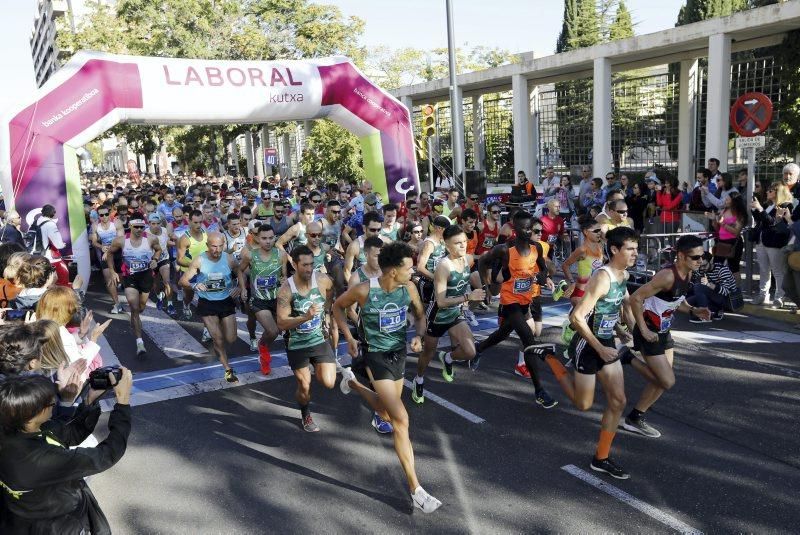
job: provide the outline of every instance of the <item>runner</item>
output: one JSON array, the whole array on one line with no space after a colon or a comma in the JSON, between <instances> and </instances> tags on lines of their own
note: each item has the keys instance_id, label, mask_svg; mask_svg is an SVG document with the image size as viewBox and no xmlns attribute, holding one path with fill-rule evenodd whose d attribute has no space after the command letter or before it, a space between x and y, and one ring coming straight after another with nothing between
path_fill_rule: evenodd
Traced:
<instances>
[{"instance_id":1,"label":"runner","mask_svg":"<svg viewBox=\"0 0 800 535\"><path fill-rule=\"evenodd\" d=\"M497 281L497 276L490 276L496 272L501 277L500 298L498 313L499 328L487 338L477 344L476 351L479 353L505 339L512 330L519 336L523 348L523 359L535 389L535 402L547 410L554 407L559 403L544 389L540 381L537 362L531 348L535 347L536 339L528 320L531 316L531 303L539 288L534 279L539 278L552 290L554 284L547 275L547 268L544 255L538 240L538 236L533 233L534 219L527 211L519 210L514 214L513 223L515 238L511 243L496 245L492 250L481 257L479 268L484 288L489 286L490 281ZM536 219L536 227L541 233L541 225Z\"/></svg>"},{"instance_id":2,"label":"runner","mask_svg":"<svg viewBox=\"0 0 800 535\"><path fill-rule=\"evenodd\" d=\"M149 295L153 287L153 271L158 264L157 260L161 254L161 249L158 238L154 236L143 237L145 222L138 218L130 221L131 234L129 238L121 236L114 239L107 252L107 265L111 273L111 282L115 285L120 282L120 275L115 271L114 260L114 254L118 251L122 251L122 264L121 269L124 292L129 305L130 313L130 322L136 338L136 348L137 356L144 356L146 351L142 337L142 327L140 315L146 307Z\"/></svg>"},{"instance_id":3,"label":"runner","mask_svg":"<svg viewBox=\"0 0 800 535\"><path fill-rule=\"evenodd\" d=\"M648 381L638 401L623 422L623 429L652 438L661 436L660 432L645 421L644 414L660 397L675 384L675 377L673 369L674 345L670 330L676 310L707 320L711 317L710 309L690 306L685 300L692 272L697 271L703 262L703 239L694 235L683 235L676 242L676 259L673 265L661 270L648 282L633 293L629 302L637 325L633 331L634 348L642 354L644 360L626 358L622 363L631 365Z\"/></svg>"},{"instance_id":4,"label":"runner","mask_svg":"<svg viewBox=\"0 0 800 535\"><path fill-rule=\"evenodd\" d=\"M314 205L310 203L306 202L301 205L298 215L298 221L294 224L284 233L279 237L276 243L276 247L282 251L287 252L286 247L290 250L297 246L306 245L308 241L306 235L307 230L306 227L313 221L314 215Z\"/></svg>"},{"instance_id":5,"label":"runner","mask_svg":"<svg viewBox=\"0 0 800 535\"><path fill-rule=\"evenodd\" d=\"M268 375L271 370L271 355L268 346L277 338L279 331L276 322L276 301L278 289L286 278L284 253L274 247L275 233L271 226L265 224L258 228L256 248L243 248L239 269L239 283L243 301L247 301L247 326L250 337L250 351L258 351L263 374ZM260 338L256 339L256 322L260 323L264 330Z\"/></svg>"},{"instance_id":6,"label":"runner","mask_svg":"<svg viewBox=\"0 0 800 535\"><path fill-rule=\"evenodd\" d=\"M638 233L629 227L617 227L607 232L607 247L610 257L609 264L597 271L590 279L582 299L571 311L570 320L576 333L570 343L569 352L574 361L575 373L570 373L555 355L555 346L550 344L543 345L535 349L535 354L548 364L565 393L579 410L586 411L593 406L596 379L601 383L607 402L602 416L600 435L590 466L593 470L606 473L617 479L628 479L630 475L610 458L610 449L626 404L623 373L619 355L630 355L625 345L618 350L615 346L614 337L616 331L623 340L631 337L621 329L622 304L628 301L627 287L627 269L635 264L638 250ZM625 319L629 326L633 325L632 315L626 309Z\"/></svg>"},{"instance_id":7,"label":"runner","mask_svg":"<svg viewBox=\"0 0 800 535\"><path fill-rule=\"evenodd\" d=\"M203 216L199 210L192 210L190 214L189 227L187 231L179 238L177 249L177 262L180 272L186 273L193 259L197 258L207 250L207 235L202 226ZM183 320L190 320L192 316L191 304L194 296L194 290L192 285L188 284L179 284L183 289Z\"/></svg>"},{"instance_id":8,"label":"runner","mask_svg":"<svg viewBox=\"0 0 800 535\"><path fill-rule=\"evenodd\" d=\"M207 250L194 257L189 264L180 281L185 290L191 290L198 295L197 313L200 315L213 343L213 348L225 370L224 379L230 383L237 383L238 379L228 362L226 344L232 344L237 338L237 328L234 299L240 295L240 287L233 282L237 277L237 264L231 255L225 252L225 237L216 231L207 235Z\"/></svg>"},{"instance_id":9,"label":"runner","mask_svg":"<svg viewBox=\"0 0 800 535\"><path fill-rule=\"evenodd\" d=\"M230 214L227 219L223 234L226 241L226 252L233 255L234 258L238 263L241 259L243 250L245 249L246 244L247 232L241 226L241 221L238 214Z\"/></svg>"},{"instance_id":10,"label":"runner","mask_svg":"<svg viewBox=\"0 0 800 535\"><path fill-rule=\"evenodd\" d=\"M397 206L394 204L387 204L383 206L383 221L380 236L391 242L399 239L399 232L402 227L397 221Z\"/></svg>"},{"instance_id":11,"label":"runner","mask_svg":"<svg viewBox=\"0 0 800 535\"><path fill-rule=\"evenodd\" d=\"M441 502L426 492L420 485L415 471L413 449L409 435L409 417L401 398L403 387L406 355L407 315L409 308L416 321L416 334L409 345L412 352L422 351L421 333L425 332L426 322L421 302L416 289L410 280L413 268L412 252L409 246L401 242L394 242L383 247L379 255L379 266L382 272L381 276L349 288L334 304L334 315L341 331L347 340L349 352L354 360L353 369L364 373L374 388L380 407L385 409L393 430L394 447L406 476L414 506L429 514L440 506ZM359 355L359 342L352 336L346 322L345 310L356 304L360 307L359 335L361 352ZM358 386L354 376L348 373L345 385ZM359 388L363 396L369 395Z\"/></svg>"},{"instance_id":12,"label":"runner","mask_svg":"<svg viewBox=\"0 0 800 535\"><path fill-rule=\"evenodd\" d=\"M165 299L167 303L167 313L174 316L176 312L172 301L173 289L171 285L170 262L169 248L175 244L170 238L167 230L162 227L162 218L158 213L154 212L148 216L149 225L148 236L154 236L158 239L161 250L156 269L156 274L161 282L162 287L157 294L157 309L162 310L164 306Z\"/></svg>"},{"instance_id":13,"label":"runner","mask_svg":"<svg viewBox=\"0 0 800 535\"><path fill-rule=\"evenodd\" d=\"M352 276L353 270L366 263L366 254L364 248L364 240L374 236L378 236L382 227L380 221L380 215L376 212L368 212L364 214L363 225L364 235L360 236L349 244L345 252L343 273L346 280L350 280Z\"/></svg>"},{"instance_id":14,"label":"runner","mask_svg":"<svg viewBox=\"0 0 800 535\"><path fill-rule=\"evenodd\" d=\"M322 226L320 222L315 221L308 224L306 228L307 245L312 252L314 260L313 263L313 270L327 275L327 261L329 252L329 248L327 244L322 243Z\"/></svg>"},{"instance_id":15,"label":"runner","mask_svg":"<svg viewBox=\"0 0 800 535\"><path fill-rule=\"evenodd\" d=\"M112 283L111 275L114 269L109 269L107 262L108 251L115 238L121 237L125 236L121 222L117 221L113 222L110 221L110 208L106 204L98 208L97 213L99 217L99 221L93 223L91 228L90 239L93 245L98 259L101 263L103 275L107 290L112 299L112 303L111 314L118 314L124 311L119 301L117 285Z\"/></svg>"},{"instance_id":16,"label":"runner","mask_svg":"<svg viewBox=\"0 0 800 535\"><path fill-rule=\"evenodd\" d=\"M600 223L596 221L586 213L578 217L578 224L584 238L582 244L574 250L561 266L565 281L569 284L563 295L571 300L573 307L577 305L583 297L585 288L592 274L603 265L604 255L602 241L603 231ZM573 279L571 268L572 264L577 264L577 276Z\"/></svg>"},{"instance_id":17,"label":"runner","mask_svg":"<svg viewBox=\"0 0 800 535\"><path fill-rule=\"evenodd\" d=\"M313 420L309 407L310 399L311 374L309 368L312 364L317 381L329 389L334 388L336 376L336 361L330 345L326 339L329 328L331 306L333 299L333 284L330 278L313 270L313 255L308 247L301 245L294 248L291 253L296 272L283 283L277 293L277 327L287 332L287 358L297 382L297 387L295 397L301 412L301 425L306 432L318 432L320 429Z\"/></svg>"},{"instance_id":18,"label":"runner","mask_svg":"<svg viewBox=\"0 0 800 535\"><path fill-rule=\"evenodd\" d=\"M330 258L326 267L329 275L333 278L337 295L339 295L344 292L346 279L344 277L344 250L341 244L342 225L343 225L341 217L342 212L342 208L338 200L331 200L327 202L324 217L319 220L322 227L322 243L327 245L330 254Z\"/></svg>"},{"instance_id":19,"label":"runner","mask_svg":"<svg viewBox=\"0 0 800 535\"><path fill-rule=\"evenodd\" d=\"M447 250L443 238L443 234L446 228L450 227L451 222L447 217L441 216L437 216L433 218L431 234L424 241L417 258L416 273L420 277L419 284L419 291L422 301L426 305L432 301L434 293L434 273L439 263L447 254Z\"/></svg>"},{"instance_id":20,"label":"runner","mask_svg":"<svg viewBox=\"0 0 800 535\"><path fill-rule=\"evenodd\" d=\"M467 236L459 225L451 225L444 231L443 235L448 255L440 261L434 272L434 296L426 311L427 328L422 353L418 360L417 371L412 392L412 400L418 404L424 403L424 373L435 352L442 365L442 375L446 382L452 382L454 378L453 360L463 361L470 360L476 355L474 338L462 315L461 306L471 301L483 301L486 292L482 289L471 290L469 281L473 256L466 253L467 245ZM449 335L453 349L448 352L437 350L438 342L446 331Z\"/></svg>"},{"instance_id":21,"label":"runner","mask_svg":"<svg viewBox=\"0 0 800 535\"><path fill-rule=\"evenodd\" d=\"M477 225L480 231L478 245L476 248L476 254L480 256L493 248L498 243L498 239L500 227L501 208L499 203L494 203L488 204L487 215L485 220Z\"/></svg>"}]
</instances>

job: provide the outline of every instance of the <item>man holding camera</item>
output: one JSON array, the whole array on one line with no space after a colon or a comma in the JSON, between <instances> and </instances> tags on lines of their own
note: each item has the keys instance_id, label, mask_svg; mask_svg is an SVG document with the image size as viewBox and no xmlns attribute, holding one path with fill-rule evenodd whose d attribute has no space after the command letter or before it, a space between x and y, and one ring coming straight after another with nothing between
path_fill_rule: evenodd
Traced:
<instances>
[{"instance_id":1,"label":"man holding camera","mask_svg":"<svg viewBox=\"0 0 800 535\"><path fill-rule=\"evenodd\" d=\"M83 404L69 422L63 423L51 418L56 402L55 383L42 375L29 375L10 378L0 383L0 420L3 454L0 458L0 486L9 515L3 519L0 533L90 533L94 535L111 534L111 528L84 478L107 470L120 460L125 451L131 428L130 396L132 384L132 374L127 368L105 369L94 371L90 379L90 388ZM116 403L108 421L109 435L95 448L68 449L79 444L93 432L101 411L97 400L110 386L115 390Z\"/></svg>"}]
</instances>

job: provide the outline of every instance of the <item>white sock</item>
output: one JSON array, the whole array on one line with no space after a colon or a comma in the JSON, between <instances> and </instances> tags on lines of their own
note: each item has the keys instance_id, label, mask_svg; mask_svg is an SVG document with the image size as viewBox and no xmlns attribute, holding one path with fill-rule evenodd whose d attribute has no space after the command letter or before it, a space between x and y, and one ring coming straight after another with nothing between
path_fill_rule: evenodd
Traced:
<instances>
[{"instance_id":1,"label":"white sock","mask_svg":"<svg viewBox=\"0 0 800 535\"><path fill-rule=\"evenodd\" d=\"M136 339L136 343L137 345L139 344L143 344L143 339L139 338Z\"/></svg>"},{"instance_id":2,"label":"white sock","mask_svg":"<svg viewBox=\"0 0 800 535\"><path fill-rule=\"evenodd\" d=\"M516 365L520 366L525 364L524 356L524 352L520 351L519 353L518 351L518 364Z\"/></svg>"},{"instance_id":3,"label":"white sock","mask_svg":"<svg viewBox=\"0 0 800 535\"><path fill-rule=\"evenodd\" d=\"M451 354L451 352L447 352L444 357L444 359L445 363L450 364L452 364L453 360Z\"/></svg>"},{"instance_id":4,"label":"white sock","mask_svg":"<svg viewBox=\"0 0 800 535\"><path fill-rule=\"evenodd\" d=\"M419 384L423 384L424 380L425 379L421 376L417 375L414 380L415 382Z\"/></svg>"}]
</instances>

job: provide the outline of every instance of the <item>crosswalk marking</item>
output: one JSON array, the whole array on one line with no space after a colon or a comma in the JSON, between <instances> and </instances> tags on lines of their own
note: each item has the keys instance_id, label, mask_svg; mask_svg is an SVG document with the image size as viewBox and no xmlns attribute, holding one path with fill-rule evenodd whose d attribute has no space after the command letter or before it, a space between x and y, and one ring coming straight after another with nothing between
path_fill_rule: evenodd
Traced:
<instances>
[{"instance_id":1,"label":"crosswalk marking","mask_svg":"<svg viewBox=\"0 0 800 535\"><path fill-rule=\"evenodd\" d=\"M142 327L144 332L168 358L177 358L207 353L206 348L188 332L173 318L166 313L157 309L155 304L151 300L141 315Z\"/></svg>"}]
</instances>

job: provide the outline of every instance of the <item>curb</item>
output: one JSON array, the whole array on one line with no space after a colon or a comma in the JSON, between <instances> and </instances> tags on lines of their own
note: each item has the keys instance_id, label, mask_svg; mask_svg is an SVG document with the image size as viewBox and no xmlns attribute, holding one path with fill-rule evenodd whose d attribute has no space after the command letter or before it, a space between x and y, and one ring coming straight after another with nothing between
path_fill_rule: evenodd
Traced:
<instances>
[{"instance_id":1,"label":"curb","mask_svg":"<svg viewBox=\"0 0 800 535\"><path fill-rule=\"evenodd\" d=\"M787 309L775 309L768 307L746 303L744 307L739 313L749 316L759 317L794 325L800 325L800 314L797 314Z\"/></svg>"}]
</instances>

